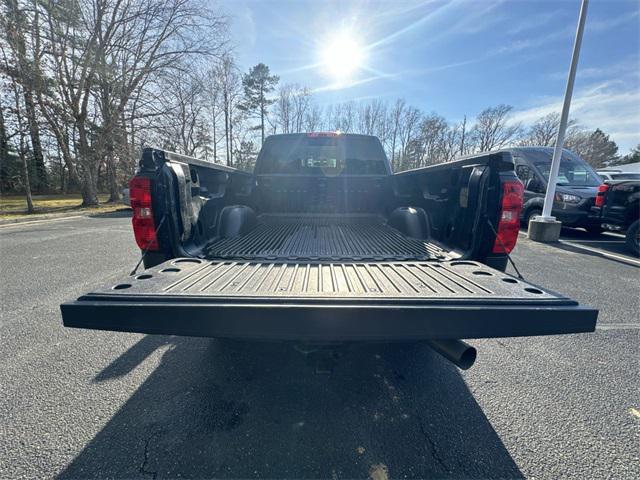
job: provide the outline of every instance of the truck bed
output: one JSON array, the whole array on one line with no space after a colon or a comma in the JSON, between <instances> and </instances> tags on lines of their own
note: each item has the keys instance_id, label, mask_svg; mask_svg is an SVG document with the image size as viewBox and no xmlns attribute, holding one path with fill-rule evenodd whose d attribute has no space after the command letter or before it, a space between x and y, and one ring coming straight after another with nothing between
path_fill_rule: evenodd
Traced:
<instances>
[{"instance_id":1,"label":"truck bed","mask_svg":"<svg viewBox=\"0 0 640 480\"><path fill-rule=\"evenodd\" d=\"M61 306L65 326L147 333L280 340L336 341L395 340L493 337L585 332L594 330L597 311L581 307L574 301L478 263L469 261L431 262L308 262L203 260L191 258L179 258L149 269L134 277L128 277Z\"/></svg>"},{"instance_id":2,"label":"truck bed","mask_svg":"<svg viewBox=\"0 0 640 480\"><path fill-rule=\"evenodd\" d=\"M281 154L260 154L254 175L154 149L145 149L135 181L134 229L147 270L113 281L61 306L64 326L140 333L246 339L332 342L353 341L402 341L499 337L587 332L595 330L597 310L504 273L506 261L504 241L496 242L496 231L511 239L510 249L518 234L505 219L517 219L519 182L513 171L513 160L508 153L487 153L447 163L392 175L386 163L386 173L326 173L319 167L300 164L302 156L289 156L292 170L279 171L273 163ZM347 150L365 140L385 157L377 138L345 134L334 137ZM288 145L308 144L315 148L333 140L297 134L280 138ZM366 151L360 157L344 154L345 168L366 165L370 156Z\"/></svg>"},{"instance_id":3,"label":"truck bed","mask_svg":"<svg viewBox=\"0 0 640 480\"><path fill-rule=\"evenodd\" d=\"M397 230L387 225L383 217L375 215L286 215L264 214L258 218L258 226L247 234L239 237L218 240L210 244L205 250L207 258L269 260L343 260L358 261L367 260L380 261L384 260L391 261L440 259L446 258L446 252L434 242L406 237Z\"/></svg>"}]
</instances>

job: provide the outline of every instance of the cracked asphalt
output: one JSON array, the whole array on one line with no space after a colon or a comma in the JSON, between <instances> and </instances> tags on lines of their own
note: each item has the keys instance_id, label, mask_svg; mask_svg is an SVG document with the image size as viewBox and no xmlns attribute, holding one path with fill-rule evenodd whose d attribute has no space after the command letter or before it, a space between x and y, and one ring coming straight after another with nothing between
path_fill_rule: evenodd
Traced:
<instances>
[{"instance_id":1,"label":"cracked asphalt","mask_svg":"<svg viewBox=\"0 0 640 480\"><path fill-rule=\"evenodd\" d=\"M423 346L365 345L336 351L335 368L330 375L315 374L314 359L287 346L265 343L248 343L64 329L61 322L58 304L127 274L138 259L126 213L5 227L0 229L0 478L407 478L640 478L640 405L639 397L640 271L637 266L570 247L537 244L521 238L513 257L526 279L600 308L599 328L594 334L472 341L479 353L475 367L463 373Z\"/></svg>"}]
</instances>

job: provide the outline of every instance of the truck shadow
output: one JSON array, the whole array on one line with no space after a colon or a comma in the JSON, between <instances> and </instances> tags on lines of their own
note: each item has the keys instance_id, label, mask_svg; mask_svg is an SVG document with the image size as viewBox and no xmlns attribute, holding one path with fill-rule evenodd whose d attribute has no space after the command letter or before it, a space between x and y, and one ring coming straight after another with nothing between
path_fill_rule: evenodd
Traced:
<instances>
[{"instance_id":1,"label":"truck shadow","mask_svg":"<svg viewBox=\"0 0 640 480\"><path fill-rule=\"evenodd\" d=\"M307 356L284 344L226 342L204 339L147 336L97 376L96 381L118 381L154 350L170 343L159 366L61 474L60 478L204 477L209 478L362 478L368 476L426 478L521 478L521 473L455 368L422 345L378 345L356 346L343 349L331 375L316 374Z\"/></svg>"}]
</instances>

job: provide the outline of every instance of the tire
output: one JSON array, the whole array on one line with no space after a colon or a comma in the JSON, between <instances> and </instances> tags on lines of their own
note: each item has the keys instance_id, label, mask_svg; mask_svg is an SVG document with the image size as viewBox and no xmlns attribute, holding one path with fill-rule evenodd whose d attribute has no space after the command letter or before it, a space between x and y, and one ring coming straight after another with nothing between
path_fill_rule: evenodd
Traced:
<instances>
[{"instance_id":1,"label":"tire","mask_svg":"<svg viewBox=\"0 0 640 480\"><path fill-rule=\"evenodd\" d=\"M640 256L640 220L635 220L629 227L626 234L626 244L629 250L631 250L636 256Z\"/></svg>"},{"instance_id":2,"label":"tire","mask_svg":"<svg viewBox=\"0 0 640 480\"><path fill-rule=\"evenodd\" d=\"M540 208L534 207L526 211L524 218L524 223L525 228L528 228L529 223L532 218L536 216L540 216L542 214L542 210Z\"/></svg>"}]
</instances>

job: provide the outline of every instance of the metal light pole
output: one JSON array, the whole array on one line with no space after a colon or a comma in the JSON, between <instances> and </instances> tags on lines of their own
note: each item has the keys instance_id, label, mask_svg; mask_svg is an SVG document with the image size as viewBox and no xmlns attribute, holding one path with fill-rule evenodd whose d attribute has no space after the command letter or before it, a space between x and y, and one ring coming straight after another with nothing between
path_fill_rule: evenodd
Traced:
<instances>
[{"instance_id":1,"label":"metal light pole","mask_svg":"<svg viewBox=\"0 0 640 480\"><path fill-rule=\"evenodd\" d=\"M556 219L551 216L552 208L556 190L556 185L564 142L570 107L576 73L589 1L587 0L582 0L578 24L568 78L558 131L557 139L553 155L552 161L542 214L538 219L543 222L552 222Z\"/></svg>"}]
</instances>

